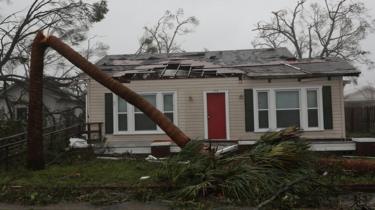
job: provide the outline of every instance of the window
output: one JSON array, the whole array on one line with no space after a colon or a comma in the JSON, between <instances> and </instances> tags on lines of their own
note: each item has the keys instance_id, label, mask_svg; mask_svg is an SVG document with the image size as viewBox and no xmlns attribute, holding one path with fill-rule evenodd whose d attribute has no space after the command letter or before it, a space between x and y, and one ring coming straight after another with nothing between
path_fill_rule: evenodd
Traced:
<instances>
[{"instance_id":1,"label":"window","mask_svg":"<svg viewBox=\"0 0 375 210\"><path fill-rule=\"evenodd\" d=\"M153 130L157 130L157 125L147 116L140 110L139 109L134 107L134 117L135 131ZM143 97L149 102L153 105L156 106L156 94L142 94Z\"/></svg>"},{"instance_id":2,"label":"window","mask_svg":"<svg viewBox=\"0 0 375 210\"><path fill-rule=\"evenodd\" d=\"M169 93L165 94L163 94L163 111L164 115L170 119L173 123L174 114L173 111L174 109L173 104L174 99L173 98L173 94Z\"/></svg>"},{"instance_id":3,"label":"window","mask_svg":"<svg viewBox=\"0 0 375 210\"><path fill-rule=\"evenodd\" d=\"M158 133L162 132L160 128L146 115L142 111L128 103L119 97L114 97L114 127L115 133L121 134L142 133ZM176 121L175 116L176 118L175 96L175 92L159 92L157 93L144 93L140 94L149 102L166 115L172 122Z\"/></svg>"},{"instance_id":4,"label":"window","mask_svg":"<svg viewBox=\"0 0 375 210\"><path fill-rule=\"evenodd\" d=\"M318 113L318 95L317 90L307 90L307 113L308 123L308 127L317 127L319 126Z\"/></svg>"},{"instance_id":5,"label":"window","mask_svg":"<svg viewBox=\"0 0 375 210\"><path fill-rule=\"evenodd\" d=\"M259 91L261 92L257 92L258 96L258 127L262 129L267 128L269 128L269 115L268 96L268 92L264 91Z\"/></svg>"},{"instance_id":6,"label":"window","mask_svg":"<svg viewBox=\"0 0 375 210\"><path fill-rule=\"evenodd\" d=\"M276 110L277 128L285 128L291 126L296 126L300 127L300 118L299 91L292 90L294 91L276 91Z\"/></svg>"},{"instance_id":7,"label":"window","mask_svg":"<svg viewBox=\"0 0 375 210\"><path fill-rule=\"evenodd\" d=\"M121 98L119 96L118 98L118 130L121 131L127 131L128 129L128 125L127 120L128 122L127 109L127 102Z\"/></svg>"},{"instance_id":8,"label":"window","mask_svg":"<svg viewBox=\"0 0 375 210\"><path fill-rule=\"evenodd\" d=\"M27 107L17 107L16 110L16 119L19 120L27 120L27 112L28 114L27 109L28 111Z\"/></svg>"},{"instance_id":9,"label":"window","mask_svg":"<svg viewBox=\"0 0 375 210\"><path fill-rule=\"evenodd\" d=\"M321 103L322 101L321 87L315 87L309 88L303 87L301 88L283 88L259 89L255 89L254 100L254 124L256 132L260 132L277 129L285 128L291 126L297 126L305 130L323 130L323 122L322 120L323 112Z\"/></svg>"},{"instance_id":10,"label":"window","mask_svg":"<svg viewBox=\"0 0 375 210\"><path fill-rule=\"evenodd\" d=\"M0 120L4 120L5 118L5 112L4 107L1 107L0 110Z\"/></svg>"}]
</instances>

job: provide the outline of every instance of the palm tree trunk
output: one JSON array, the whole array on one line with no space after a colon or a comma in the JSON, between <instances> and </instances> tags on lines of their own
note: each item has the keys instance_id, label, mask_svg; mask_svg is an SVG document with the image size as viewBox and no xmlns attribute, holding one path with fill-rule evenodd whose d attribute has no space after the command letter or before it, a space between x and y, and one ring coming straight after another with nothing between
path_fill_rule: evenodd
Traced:
<instances>
[{"instance_id":1,"label":"palm tree trunk","mask_svg":"<svg viewBox=\"0 0 375 210\"><path fill-rule=\"evenodd\" d=\"M49 46L55 50L76 66L105 87L142 111L164 131L178 146L183 147L191 140L161 112L141 96L106 74L95 65L90 62L59 39L53 36L46 37L40 32L39 32L33 43L31 64L30 81L30 103L29 108L30 112L28 125L29 137L28 135L30 149L37 146L34 145L30 145L31 143L42 142L42 133L41 129L42 125L42 88L43 66L43 57L46 46ZM43 148L38 144L38 150ZM35 158L31 160L29 155L29 162L36 159ZM37 152L38 154L43 152L42 150Z\"/></svg>"},{"instance_id":2,"label":"palm tree trunk","mask_svg":"<svg viewBox=\"0 0 375 210\"><path fill-rule=\"evenodd\" d=\"M43 63L45 51L47 47L43 42L45 38L42 33L38 33L33 42L31 52L31 57L29 87L29 100L27 134L27 144L28 148L27 155L27 165L29 169L36 170L44 169L43 141L42 129L43 121L42 113L43 79L43 71L44 63Z\"/></svg>"}]
</instances>

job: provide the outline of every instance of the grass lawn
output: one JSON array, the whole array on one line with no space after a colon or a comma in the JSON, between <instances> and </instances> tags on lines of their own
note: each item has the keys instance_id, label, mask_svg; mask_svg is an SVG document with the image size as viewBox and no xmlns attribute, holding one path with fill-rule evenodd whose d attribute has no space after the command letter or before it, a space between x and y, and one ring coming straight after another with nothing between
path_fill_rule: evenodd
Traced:
<instances>
[{"instance_id":1,"label":"grass lawn","mask_svg":"<svg viewBox=\"0 0 375 210\"><path fill-rule=\"evenodd\" d=\"M9 203L27 204L31 205L56 203L64 201L67 202L90 202L94 204L108 204L122 202L132 200L164 200L164 195L170 192L164 188L155 187L158 183L152 179L145 181L140 181L140 176L149 176L154 177L160 167L160 163L151 163L142 159L110 160L103 160L92 158L84 159L80 159L73 155L68 154L68 158L61 163L49 166L45 170L37 171L29 171L23 168L9 171L0 171L0 202ZM351 172L339 170L331 170L326 177L322 177L322 181L334 180L334 184L375 184L375 177L373 173L357 174Z\"/></svg>"},{"instance_id":2,"label":"grass lawn","mask_svg":"<svg viewBox=\"0 0 375 210\"><path fill-rule=\"evenodd\" d=\"M24 169L6 172L0 172L0 185L2 186L6 185L32 187L46 187L50 186L55 187L69 187L73 186L77 187L84 186L129 186L138 182L138 181L141 176L152 175L158 166L158 164L147 162L143 160L102 160L97 159L86 162L82 162L70 164L48 166L46 170L36 171L29 171Z\"/></svg>"},{"instance_id":3,"label":"grass lawn","mask_svg":"<svg viewBox=\"0 0 375 210\"><path fill-rule=\"evenodd\" d=\"M138 185L140 176L152 176L160 165L157 163L152 163L142 160L107 160L91 159L93 160L75 162L49 166L45 170L37 171L29 171L25 169L19 169L11 171L0 171L0 202L26 204L30 205L55 203L63 201L74 202L90 202L96 204L107 204L126 201L130 199L135 199L144 200L147 195L148 191Z\"/></svg>"}]
</instances>

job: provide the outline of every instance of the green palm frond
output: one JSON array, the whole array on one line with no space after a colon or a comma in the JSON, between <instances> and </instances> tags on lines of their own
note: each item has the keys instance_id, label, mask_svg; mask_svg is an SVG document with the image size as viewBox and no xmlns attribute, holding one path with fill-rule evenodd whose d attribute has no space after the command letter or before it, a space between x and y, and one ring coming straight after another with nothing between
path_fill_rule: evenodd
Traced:
<instances>
[{"instance_id":1,"label":"green palm frond","mask_svg":"<svg viewBox=\"0 0 375 210\"><path fill-rule=\"evenodd\" d=\"M210 153L208 154L202 153L203 144L199 141L192 141L178 154L164 162L158 174L159 180L170 183L174 192L174 198L177 200L189 201L198 200L210 196L222 196L227 199L237 202L244 202L257 204L269 197L276 191L286 184L305 176L311 176L315 173L312 168L312 164L314 160L313 156L309 151L309 145L303 139L299 138L300 131L296 128L289 128L278 132L268 133L262 136L260 140L254 145L252 149L240 154L225 155L218 157ZM294 195L301 194L302 190L311 189L309 183L304 182L303 187L295 186L292 190L287 192Z\"/></svg>"}]
</instances>

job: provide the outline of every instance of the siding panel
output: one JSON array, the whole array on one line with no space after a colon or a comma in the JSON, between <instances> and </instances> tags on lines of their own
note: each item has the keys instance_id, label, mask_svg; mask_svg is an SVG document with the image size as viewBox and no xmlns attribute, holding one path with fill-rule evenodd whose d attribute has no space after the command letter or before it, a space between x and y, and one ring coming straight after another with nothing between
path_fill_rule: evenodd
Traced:
<instances>
[{"instance_id":1,"label":"siding panel","mask_svg":"<svg viewBox=\"0 0 375 210\"><path fill-rule=\"evenodd\" d=\"M332 85L332 120L334 129L330 130L304 132L303 136L310 138L322 139L327 138L345 138L345 132L343 110L343 89L342 78L332 78L330 81L325 78L299 82L295 79L273 80L270 83L266 80L238 80L238 78L208 78L204 79L187 79L165 80L141 81L135 81L123 84L138 92L167 91L177 91L177 103L178 125L187 135L193 139L204 138L203 103L203 92L208 91L227 90L229 95L229 111L230 139L258 139L262 133L245 132L244 103L244 89L255 88L263 88L272 87L276 88L283 87L294 87ZM95 81L90 80L88 91L88 100L89 106L88 113L90 122L104 122L104 103L103 96L108 90ZM164 139L168 139L167 135L161 134L144 135L139 134L135 135L106 135L108 143L114 142L124 144L137 144L141 145L148 144L153 140Z\"/></svg>"}]
</instances>

